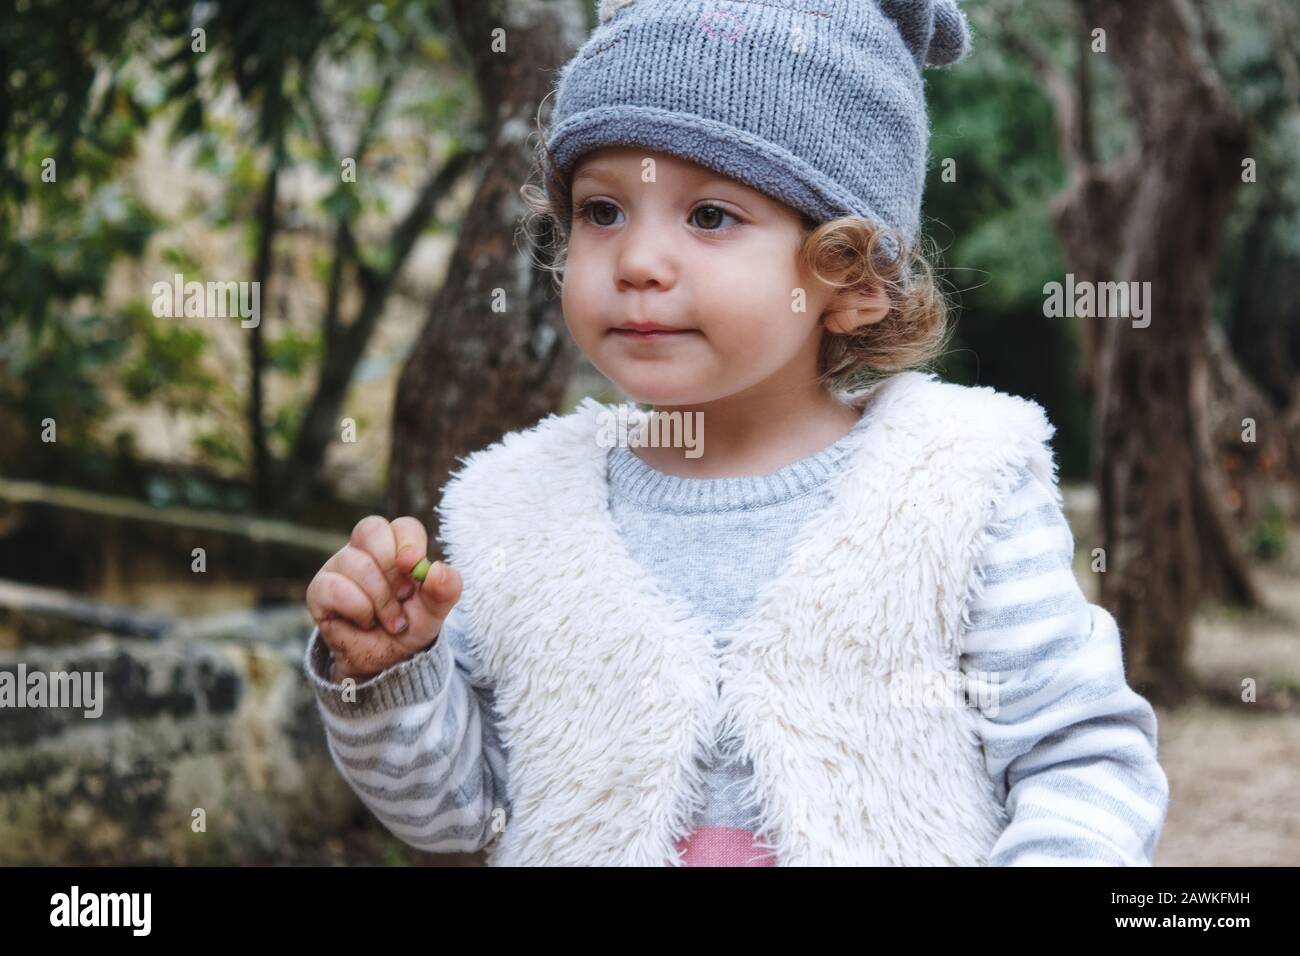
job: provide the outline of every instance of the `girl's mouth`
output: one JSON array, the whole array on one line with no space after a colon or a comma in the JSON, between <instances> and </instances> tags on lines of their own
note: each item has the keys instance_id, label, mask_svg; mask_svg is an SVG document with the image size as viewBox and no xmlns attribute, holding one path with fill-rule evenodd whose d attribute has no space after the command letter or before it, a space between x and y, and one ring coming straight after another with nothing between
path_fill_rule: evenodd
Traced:
<instances>
[{"instance_id":1,"label":"girl's mouth","mask_svg":"<svg viewBox=\"0 0 1300 956\"><path fill-rule=\"evenodd\" d=\"M679 337L695 331L691 329L662 329L650 328L646 329L628 328L613 328L613 332L627 338L638 341L645 340L655 340L673 337Z\"/></svg>"}]
</instances>

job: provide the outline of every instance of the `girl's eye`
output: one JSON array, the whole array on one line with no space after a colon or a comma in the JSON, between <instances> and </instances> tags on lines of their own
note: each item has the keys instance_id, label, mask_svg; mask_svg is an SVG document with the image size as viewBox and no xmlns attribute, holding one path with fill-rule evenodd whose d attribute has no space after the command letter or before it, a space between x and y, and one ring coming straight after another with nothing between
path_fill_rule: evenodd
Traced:
<instances>
[{"instance_id":1,"label":"girl's eye","mask_svg":"<svg viewBox=\"0 0 1300 956\"><path fill-rule=\"evenodd\" d=\"M602 200L588 200L580 205L578 212L579 218L596 226L606 227L615 225L619 211L617 206ZM738 222L737 217L716 205L705 204L695 208L691 214L691 221L707 231L721 231L724 218L730 218ZM610 217L608 222L605 217Z\"/></svg>"},{"instance_id":2,"label":"girl's eye","mask_svg":"<svg viewBox=\"0 0 1300 956\"><path fill-rule=\"evenodd\" d=\"M720 231L720 219L719 226L715 226L708 224L714 222L715 217L729 217L736 220L735 216L718 206L705 204L698 207L692 212L692 218L696 219L698 213L707 212L703 222L697 220L697 224L708 231Z\"/></svg>"},{"instance_id":3,"label":"girl's eye","mask_svg":"<svg viewBox=\"0 0 1300 956\"><path fill-rule=\"evenodd\" d=\"M612 210L616 216L618 210L613 204L599 200L590 200L580 205L579 216L586 221L598 226L606 226L613 225L613 222L606 222L596 217L602 214L602 210Z\"/></svg>"}]
</instances>

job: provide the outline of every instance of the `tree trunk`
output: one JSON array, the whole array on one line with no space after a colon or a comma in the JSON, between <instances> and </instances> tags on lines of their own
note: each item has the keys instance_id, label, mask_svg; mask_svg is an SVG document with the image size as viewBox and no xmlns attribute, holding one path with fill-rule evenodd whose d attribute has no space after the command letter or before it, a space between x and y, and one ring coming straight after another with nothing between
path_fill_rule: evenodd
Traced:
<instances>
[{"instance_id":1,"label":"tree trunk","mask_svg":"<svg viewBox=\"0 0 1300 956\"><path fill-rule=\"evenodd\" d=\"M1243 123L1224 94L1188 5L1177 0L1154 0L1136 5L1118 0L1095 0L1087 4L1106 36L1133 106L1139 154L1124 166L1129 183L1116 189L1130 199L1120 208L1072 210L1081 220L1113 216L1114 227L1102 235L1118 242L1095 255L1110 281L1149 283L1149 326L1137 327L1128 319L1092 318L1096 382L1095 427L1099 444L1098 481L1107 561L1100 601L1114 610L1126 637L1129 677L1133 686L1160 703L1175 704L1193 688L1186 660L1192 615L1204 581L1230 582L1238 598L1255 599L1242 549L1231 545L1234 529L1216 490L1222 487L1213 456L1200 455L1193 383L1208 374L1211 280L1216 271L1225 218L1237 183L1247 141Z\"/></svg>"},{"instance_id":2,"label":"tree trunk","mask_svg":"<svg viewBox=\"0 0 1300 956\"><path fill-rule=\"evenodd\" d=\"M517 191L529 176L538 105L550 89L556 69L574 52L586 31L581 3L522 4L503 0L453 0L450 7L474 68L489 129L482 177L459 234L444 286L433 302L428 320L399 380L395 403L388 500L390 516L409 514L419 517L430 531L430 553L435 553L436 516L432 513L441 489L459 457L494 442L507 432L533 424L558 407L577 362L577 352L564 327L549 274L532 267L527 249L513 239L525 209ZM505 52L493 52L494 30L504 28Z\"/></svg>"}]
</instances>

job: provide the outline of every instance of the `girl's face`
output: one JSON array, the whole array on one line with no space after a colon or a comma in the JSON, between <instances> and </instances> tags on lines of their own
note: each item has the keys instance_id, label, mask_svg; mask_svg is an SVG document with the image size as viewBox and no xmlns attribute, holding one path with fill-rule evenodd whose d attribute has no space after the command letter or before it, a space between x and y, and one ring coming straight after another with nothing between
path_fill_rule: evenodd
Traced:
<instances>
[{"instance_id":1,"label":"girl's face","mask_svg":"<svg viewBox=\"0 0 1300 956\"><path fill-rule=\"evenodd\" d=\"M572 182L573 226L562 290L563 313L572 336L591 362L634 401L659 407L703 404L740 393L761 400L797 391L806 393L816 380L821 317L833 291L800 269L796 256L804 235L799 213L775 199L687 160L637 147L606 147L586 154L575 168ZM619 329L633 323L653 323L676 330L670 334L642 337Z\"/></svg>"}]
</instances>

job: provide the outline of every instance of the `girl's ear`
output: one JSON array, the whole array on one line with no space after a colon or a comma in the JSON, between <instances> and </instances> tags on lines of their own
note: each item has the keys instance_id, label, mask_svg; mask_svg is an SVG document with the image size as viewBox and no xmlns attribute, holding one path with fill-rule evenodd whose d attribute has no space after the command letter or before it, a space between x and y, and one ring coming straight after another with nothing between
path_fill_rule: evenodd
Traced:
<instances>
[{"instance_id":1,"label":"girl's ear","mask_svg":"<svg viewBox=\"0 0 1300 956\"><path fill-rule=\"evenodd\" d=\"M821 320L830 331L847 334L883 320L891 310L890 300L883 292L874 291L870 293L854 292L845 292L838 295L832 300Z\"/></svg>"}]
</instances>

